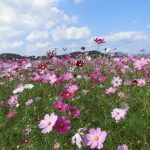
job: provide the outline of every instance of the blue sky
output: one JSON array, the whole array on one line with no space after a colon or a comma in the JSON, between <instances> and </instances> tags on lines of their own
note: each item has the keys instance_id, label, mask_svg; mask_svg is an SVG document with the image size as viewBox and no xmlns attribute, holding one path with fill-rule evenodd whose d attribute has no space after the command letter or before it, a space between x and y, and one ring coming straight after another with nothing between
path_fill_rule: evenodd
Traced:
<instances>
[{"instance_id":1,"label":"blue sky","mask_svg":"<svg viewBox=\"0 0 150 150\"><path fill-rule=\"evenodd\" d=\"M103 44L100 49L102 52L105 47L110 47L112 52L115 47L120 51L132 53L138 53L141 49L145 48L146 52L150 52L150 16L147 14L150 14L150 0L81 0L12 0L0 0L0 53L10 52L11 53L16 53L24 55L42 55L46 53L47 50L52 50L57 47L57 53L62 54L63 52L62 47L68 48L68 52L80 50L80 48L83 44L87 50L96 49L97 45L92 41L96 37L101 37L106 40L106 44Z\"/></svg>"}]
</instances>

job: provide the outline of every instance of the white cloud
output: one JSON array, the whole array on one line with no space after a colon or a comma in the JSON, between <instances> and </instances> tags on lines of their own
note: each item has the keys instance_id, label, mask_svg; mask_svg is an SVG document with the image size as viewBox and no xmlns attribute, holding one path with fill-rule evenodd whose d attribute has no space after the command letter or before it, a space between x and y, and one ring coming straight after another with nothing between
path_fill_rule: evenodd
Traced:
<instances>
[{"instance_id":1,"label":"white cloud","mask_svg":"<svg viewBox=\"0 0 150 150\"><path fill-rule=\"evenodd\" d=\"M47 31L34 31L30 33L26 38L26 40L31 41L42 39L48 38L49 36L49 35Z\"/></svg>"},{"instance_id":2,"label":"white cloud","mask_svg":"<svg viewBox=\"0 0 150 150\"><path fill-rule=\"evenodd\" d=\"M3 50L5 53L5 49L6 51L10 50L11 51L13 49L17 49L21 48L24 44L24 42L20 41L16 41L11 43L9 42L3 41L5 42L0 42L0 47L2 52Z\"/></svg>"},{"instance_id":3,"label":"white cloud","mask_svg":"<svg viewBox=\"0 0 150 150\"><path fill-rule=\"evenodd\" d=\"M150 36L144 32L132 31L125 32L123 31L121 32L120 32L104 36L105 40L108 42L112 42L127 41L139 41L143 42L141 41L146 41L150 40Z\"/></svg>"},{"instance_id":4,"label":"white cloud","mask_svg":"<svg viewBox=\"0 0 150 150\"><path fill-rule=\"evenodd\" d=\"M69 26L74 26L76 25L78 21L78 17L74 15L67 14L63 10L59 8L59 3L63 1L64 0L0 0L0 51L1 49L0 54L4 48L6 52L12 52L11 49L14 48L19 48L23 50L22 54L23 54L27 52L28 53L27 47L32 49L32 53L34 51L38 52L36 50L37 48L40 52L40 48L44 51L45 51L52 46L53 39L52 38L52 33L56 30L58 26L64 26L67 28L71 27ZM80 35L76 35L75 39L77 39L81 37ZM19 43L15 41L22 41L23 43L19 42ZM32 46L30 42L32 42ZM18 53L17 49L16 52ZM69 37L69 32L68 35ZM44 41L45 43L42 42Z\"/></svg>"},{"instance_id":5,"label":"white cloud","mask_svg":"<svg viewBox=\"0 0 150 150\"><path fill-rule=\"evenodd\" d=\"M8 39L12 37L22 35L20 34L24 33L24 31L15 29L10 26L1 26L0 29L0 41L3 41Z\"/></svg>"},{"instance_id":6,"label":"white cloud","mask_svg":"<svg viewBox=\"0 0 150 150\"><path fill-rule=\"evenodd\" d=\"M85 39L89 37L90 35L90 30L86 25L85 27L77 28L78 27L63 28L57 28L52 34L52 36L55 41L64 40L74 40Z\"/></svg>"}]
</instances>

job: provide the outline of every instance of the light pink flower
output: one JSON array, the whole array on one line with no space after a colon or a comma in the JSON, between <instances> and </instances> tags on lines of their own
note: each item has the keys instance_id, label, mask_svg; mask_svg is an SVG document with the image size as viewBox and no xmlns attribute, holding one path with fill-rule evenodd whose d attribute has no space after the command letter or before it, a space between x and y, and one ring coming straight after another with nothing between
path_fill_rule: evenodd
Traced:
<instances>
[{"instance_id":1,"label":"light pink flower","mask_svg":"<svg viewBox=\"0 0 150 150\"><path fill-rule=\"evenodd\" d=\"M88 147L89 145L91 149L96 149L94 148L101 149L103 148L103 144L105 141L107 134L107 132L105 131L101 131L101 129L100 128L94 129L93 128L89 130L89 134L86 135L86 138L87 142L86 144Z\"/></svg>"},{"instance_id":2,"label":"light pink flower","mask_svg":"<svg viewBox=\"0 0 150 150\"><path fill-rule=\"evenodd\" d=\"M78 90L78 86L76 84L72 84L74 85L69 86L67 90L68 92L73 93Z\"/></svg>"},{"instance_id":3,"label":"light pink flower","mask_svg":"<svg viewBox=\"0 0 150 150\"><path fill-rule=\"evenodd\" d=\"M72 77L73 79L73 77L72 73L68 72L64 74L63 79L66 80L70 80Z\"/></svg>"},{"instance_id":4,"label":"light pink flower","mask_svg":"<svg viewBox=\"0 0 150 150\"><path fill-rule=\"evenodd\" d=\"M114 77L112 81L113 82L111 82L114 87L119 87L122 83L122 79L119 78L121 77Z\"/></svg>"},{"instance_id":5,"label":"light pink flower","mask_svg":"<svg viewBox=\"0 0 150 150\"><path fill-rule=\"evenodd\" d=\"M127 112L125 109L114 108L116 109L112 109L114 110L111 112L112 119L113 117L116 121L117 122L122 119L124 119L125 116Z\"/></svg>"},{"instance_id":6,"label":"light pink flower","mask_svg":"<svg viewBox=\"0 0 150 150\"><path fill-rule=\"evenodd\" d=\"M33 100L32 99L28 99L25 104L26 106L27 104L27 106L32 104Z\"/></svg>"},{"instance_id":7,"label":"light pink flower","mask_svg":"<svg viewBox=\"0 0 150 150\"><path fill-rule=\"evenodd\" d=\"M134 68L135 68L139 70L143 69L141 68L143 67L149 63L150 61L150 59L140 58L142 59L135 59L133 64Z\"/></svg>"},{"instance_id":8,"label":"light pink flower","mask_svg":"<svg viewBox=\"0 0 150 150\"><path fill-rule=\"evenodd\" d=\"M109 87L111 88L106 89L105 93L106 95L110 95L116 92L116 88L113 87Z\"/></svg>"},{"instance_id":9,"label":"light pink flower","mask_svg":"<svg viewBox=\"0 0 150 150\"><path fill-rule=\"evenodd\" d=\"M13 95L13 97L12 95L8 101L8 103L11 107L16 105L17 103L18 105L18 95Z\"/></svg>"},{"instance_id":10,"label":"light pink flower","mask_svg":"<svg viewBox=\"0 0 150 150\"><path fill-rule=\"evenodd\" d=\"M41 120L38 126L39 126L39 128L43 129L42 132L43 133L45 134L50 132L55 124L58 118L58 116L53 113L51 115L47 114L45 116L43 120Z\"/></svg>"},{"instance_id":11,"label":"light pink flower","mask_svg":"<svg viewBox=\"0 0 150 150\"><path fill-rule=\"evenodd\" d=\"M137 79L138 83L137 82L137 86L144 86L146 83L145 79Z\"/></svg>"},{"instance_id":12,"label":"light pink flower","mask_svg":"<svg viewBox=\"0 0 150 150\"><path fill-rule=\"evenodd\" d=\"M41 81L42 79L42 83L47 83L54 84L57 80L57 78L55 74L51 74L49 73L45 75L43 75Z\"/></svg>"},{"instance_id":13,"label":"light pink flower","mask_svg":"<svg viewBox=\"0 0 150 150\"><path fill-rule=\"evenodd\" d=\"M119 145L117 149L118 150L128 150L128 146L124 144L123 145Z\"/></svg>"}]
</instances>

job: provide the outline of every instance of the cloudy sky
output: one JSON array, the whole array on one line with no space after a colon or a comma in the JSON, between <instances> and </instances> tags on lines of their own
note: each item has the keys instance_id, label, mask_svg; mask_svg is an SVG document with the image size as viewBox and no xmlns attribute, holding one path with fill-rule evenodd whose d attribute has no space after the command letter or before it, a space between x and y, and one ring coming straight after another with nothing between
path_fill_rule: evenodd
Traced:
<instances>
[{"instance_id":1,"label":"cloudy sky","mask_svg":"<svg viewBox=\"0 0 150 150\"><path fill-rule=\"evenodd\" d=\"M150 0L0 0L0 53L17 53L23 55L42 55L46 53L47 50L52 50L57 47L57 53L62 54L63 52L62 47L67 48L69 52L79 50L82 45L86 47L88 51L89 50L97 48L97 44L92 41L96 37L101 37L105 39L106 43L101 46L101 50L106 47L110 47L112 50L117 47L119 51L133 53L137 53L144 48L146 52L150 52L150 8Z\"/></svg>"}]
</instances>

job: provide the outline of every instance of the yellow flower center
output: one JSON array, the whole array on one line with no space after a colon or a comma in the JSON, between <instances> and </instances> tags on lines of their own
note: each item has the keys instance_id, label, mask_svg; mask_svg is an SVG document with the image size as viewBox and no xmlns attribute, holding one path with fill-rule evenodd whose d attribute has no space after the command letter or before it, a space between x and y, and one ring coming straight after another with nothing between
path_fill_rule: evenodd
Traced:
<instances>
[{"instance_id":1,"label":"yellow flower center","mask_svg":"<svg viewBox=\"0 0 150 150\"><path fill-rule=\"evenodd\" d=\"M94 138L95 141L98 141L99 139L98 135L97 137L96 135Z\"/></svg>"},{"instance_id":2,"label":"yellow flower center","mask_svg":"<svg viewBox=\"0 0 150 150\"><path fill-rule=\"evenodd\" d=\"M69 96L71 94L67 93L66 96Z\"/></svg>"},{"instance_id":3,"label":"yellow flower center","mask_svg":"<svg viewBox=\"0 0 150 150\"><path fill-rule=\"evenodd\" d=\"M48 122L48 125L51 125L51 122Z\"/></svg>"}]
</instances>

